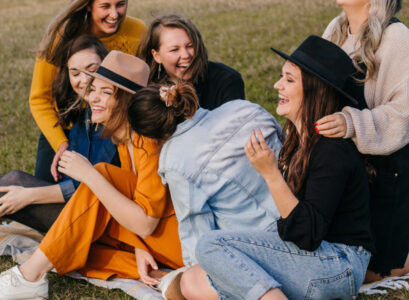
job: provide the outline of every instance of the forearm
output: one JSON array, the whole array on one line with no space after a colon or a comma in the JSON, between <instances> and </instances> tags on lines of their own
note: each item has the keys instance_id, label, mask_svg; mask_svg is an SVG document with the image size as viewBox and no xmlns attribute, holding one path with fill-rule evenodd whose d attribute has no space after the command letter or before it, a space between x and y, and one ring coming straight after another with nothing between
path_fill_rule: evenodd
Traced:
<instances>
[{"instance_id":1,"label":"forearm","mask_svg":"<svg viewBox=\"0 0 409 300\"><path fill-rule=\"evenodd\" d=\"M149 216L145 213L141 206L121 193L102 175L94 168L86 176L87 180L83 182L90 188L100 201L110 213L116 221L126 228L143 238L145 238L152 234L156 227L160 219Z\"/></svg>"},{"instance_id":2,"label":"forearm","mask_svg":"<svg viewBox=\"0 0 409 300\"><path fill-rule=\"evenodd\" d=\"M282 218L286 218L292 211L297 205L299 201L292 192L282 176L279 172L263 176L266 182L270 192L274 200L278 210Z\"/></svg>"},{"instance_id":3,"label":"forearm","mask_svg":"<svg viewBox=\"0 0 409 300\"><path fill-rule=\"evenodd\" d=\"M29 188L31 197L28 201L27 205L32 204L37 204L58 203L63 203L65 202L60 188L59 185L51 185L49 186L37 187Z\"/></svg>"}]
</instances>

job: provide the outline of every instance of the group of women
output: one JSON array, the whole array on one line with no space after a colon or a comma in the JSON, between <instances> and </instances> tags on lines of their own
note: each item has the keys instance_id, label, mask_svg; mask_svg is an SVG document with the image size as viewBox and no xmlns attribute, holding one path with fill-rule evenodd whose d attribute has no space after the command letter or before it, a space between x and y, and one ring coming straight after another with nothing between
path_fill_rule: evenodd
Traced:
<instances>
[{"instance_id":1,"label":"group of women","mask_svg":"<svg viewBox=\"0 0 409 300\"><path fill-rule=\"evenodd\" d=\"M409 212L408 167L409 29L395 17L401 7L400 0L336 0L343 12L330 23L322 37L310 36L290 55L271 49L285 59L281 77L273 86L278 92L277 114L287 118L283 131L273 116L258 105L245 100L243 80L238 72L223 64L209 61L200 32L190 20L180 15L168 15L155 19L147 29L141 20L126 16L128 2L124 0L76 0L71 2L50 25L40 45L34 71L30 99L31 111L42 133L39 139L35 176L19 171L12 171L0 178L0 216L15 220L46 233L39 247L27 261L0 274L1 299L42 299L48 297L47 272L54 268L60 275L76 270L86 276L104 279L114 277L137 278L160 289L165 299L350 299L364 282L409 272ZM162 266L176 270L169 272L159 270Z\"/></svg>"}]
</instances>

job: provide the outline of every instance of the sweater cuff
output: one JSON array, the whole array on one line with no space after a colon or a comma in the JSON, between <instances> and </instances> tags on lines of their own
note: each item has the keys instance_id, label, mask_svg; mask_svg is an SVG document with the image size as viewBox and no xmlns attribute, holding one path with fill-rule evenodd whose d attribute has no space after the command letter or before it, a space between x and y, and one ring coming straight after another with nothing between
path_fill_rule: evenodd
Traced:
<instances>
[{"instance_id":1,"label":"sweater cuff","mask_svg":"<svg viewBox=\"0 0 409 300\"><path fill-rule=\"evenodd\" d=\"M344 137L342 138L347 139L352 138L355 134L355 130L353 126L352 120L349 114L347 114L343 112L338 112L335 114L339 114L341 115L345 118L346 124L346 133Z\"/></svg>"},{"instance_id":2,"label":"sweater cuff","mask_svg":"<svg viewBox=\"0 0 409 300\"><path fill-rule=\"evenodd\" d=\"M72 180L66 180L58 183L64 198L65 202L69 202L68 201L72 196L76 189Z\"/></svg>"}]
</instances>

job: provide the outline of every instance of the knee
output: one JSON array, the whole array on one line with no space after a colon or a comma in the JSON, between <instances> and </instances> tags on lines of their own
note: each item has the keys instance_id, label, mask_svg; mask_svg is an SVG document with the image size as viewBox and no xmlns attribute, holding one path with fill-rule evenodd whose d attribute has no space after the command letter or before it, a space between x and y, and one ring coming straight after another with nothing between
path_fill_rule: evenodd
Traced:
<instances>
[{"instance_id":1,"label":"knee","mask_svg":"<svg viewBox=\"0 0 409 300\"><path fill-rule=\"evenodd\" d=\"M208 292L206 288L207 279L206 278L206 273L201 269L199 265L197 265L190 268L184 272L181 278L180 285L181 291L184 298L189 299L194 299L198 300L203 299L210 299L207 295Z\"/></svg>"},{"instance_id":2,"label":"knee","mask_svg":"<svg viewBox=\"0 0 409 300\"><path fill-rule=\"evenodd\" d=\"M24 185L24 180L23 180L26 174L25 172L17 170L12 170L0 178L0 186L17 185Z\"/></svg>"}]
</instances>

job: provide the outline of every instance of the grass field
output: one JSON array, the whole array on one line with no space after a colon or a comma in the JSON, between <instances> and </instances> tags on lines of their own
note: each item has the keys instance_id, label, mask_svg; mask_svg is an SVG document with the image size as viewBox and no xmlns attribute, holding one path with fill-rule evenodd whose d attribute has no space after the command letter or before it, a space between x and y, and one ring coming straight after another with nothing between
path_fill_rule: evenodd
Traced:
<instances>
[{"instance_id":1,"label":"grass field","mask_svg":"<svg viewBox=\"0 0 409 300\"><path fill-rule=\"evenodd\" d=\"M246 85L246 98L263 106L275 115L276 95L272 88L279 75L283 61L269 50L271 46L290 53L306 37L311 34L321 35L328 22L340 12L334 0L234 0L158 0L142 1L130 0L128 14L142 19L148 24L153 18L166 13L181 13L191 18L201 31L209 52L211 60L223 62L241 72ZM0 32L0 175L15 168L32 173L34 169L36 146L39 130L32 118L28 105L28 101L35 50L47 25L68 0L20 0L16 1L0 0L0 17L3 21ZM99 289L85 283L67 278L60 278L50 274L51 299L131 299L122 292ZM405 291L390 293L387 297L359 297L359 299L409 299L409 294ZM400 14L400 18L409 25L409 5L405 7ZM0 258L0 270L4 270L12 264L10 258Z\"/></svg>"}]
</instances>

